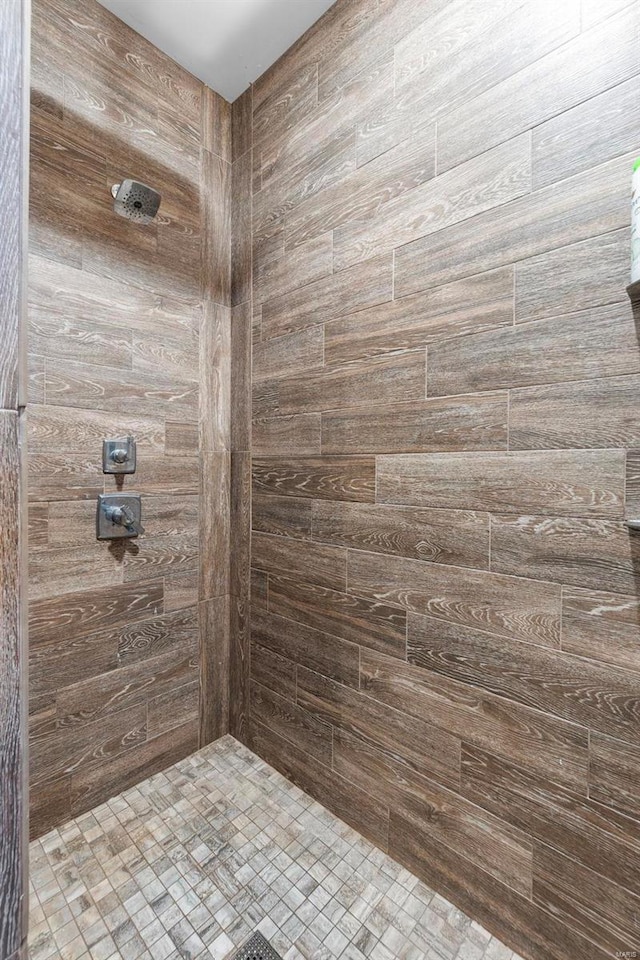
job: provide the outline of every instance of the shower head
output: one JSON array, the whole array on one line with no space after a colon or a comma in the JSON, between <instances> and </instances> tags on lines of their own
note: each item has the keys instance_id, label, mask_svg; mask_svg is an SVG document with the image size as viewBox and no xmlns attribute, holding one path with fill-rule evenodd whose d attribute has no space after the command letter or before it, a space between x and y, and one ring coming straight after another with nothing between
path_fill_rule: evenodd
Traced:
<instances>
[{"instance_id":1,"label":"shower head","mask_svg":"<svg viewBox=\"0 0 640 960\"><path fill-rule=\"evenodd\" d=\"M112 185L111 191L114 201L114 209L117 214L125 218L144 224L151 223L157 214L161 200L161 194L145 184L129 179L124 179L121 183Z\"/></svg>"}]
</instances>

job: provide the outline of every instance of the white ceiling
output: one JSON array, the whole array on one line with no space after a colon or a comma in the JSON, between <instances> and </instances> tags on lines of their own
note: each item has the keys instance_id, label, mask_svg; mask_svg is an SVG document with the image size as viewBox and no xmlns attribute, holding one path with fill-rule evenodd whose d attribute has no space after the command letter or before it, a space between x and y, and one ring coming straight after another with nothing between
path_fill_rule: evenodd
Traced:
<instances>
[{"instance_id":1,"label":"white ceiling","mask_svg":"<svg viewBox=\"0 0 640 960\"><path fill-rule=\"evenodd\" d=\"M275 61L333 4L336 0L99 0L102 4L214 90L230 101L234 100Z\"/></svg>"}]
</instances>

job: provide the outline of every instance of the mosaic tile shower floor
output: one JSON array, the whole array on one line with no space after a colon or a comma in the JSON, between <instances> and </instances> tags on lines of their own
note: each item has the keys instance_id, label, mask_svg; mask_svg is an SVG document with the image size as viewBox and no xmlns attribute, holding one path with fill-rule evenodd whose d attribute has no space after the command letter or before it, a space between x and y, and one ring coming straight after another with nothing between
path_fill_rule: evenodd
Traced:
<instances>
[{"instance_id":1,"label":"mosaic tile shower floor","mask_svg":"<svg viewBox=\"0 0 640 960\"><path fill-rule=\"evenodd\" d=\"M201 958L228 960L252 933L259 930L285 960L519 960L508 948L229 736L30 844L31 960L195 960Z\"/></svg>"}]
</instances>

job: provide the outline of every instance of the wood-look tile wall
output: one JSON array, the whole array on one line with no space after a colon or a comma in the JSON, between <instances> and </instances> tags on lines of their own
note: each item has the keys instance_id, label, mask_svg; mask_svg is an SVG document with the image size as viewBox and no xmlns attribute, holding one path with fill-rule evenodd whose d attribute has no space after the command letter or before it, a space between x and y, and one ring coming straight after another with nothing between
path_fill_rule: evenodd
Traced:
<instances>
[{"instance_id":1,"label":"wood-look tile wall","mask_svg":"<svg viewBox=\"0 0 640 960\"><path fill-rule=\"evenodd\" d=\"M26 960L27 908L27 801L28 795L26 761L26 640L24 579L26 550L24 540L26 510L24 484L24 402L23 323L25 299L26 223L28 99L27 78L29 27L27 13L20 0L8 0L0 5L0 957L0 960Z\"/></svg>"},{"instance_id":2,"label":"wood-look tile wall","mask_svg":"<svg viewBox=\"0 0 640 960\"><path fill-rule=\"evenodd\" d=\"M640 2L579 0L471 3L452 0L340 0L253 88L251 177L253 285L252 586L250 742L260 754L531 960L595 959L640 949L640 564L640 542L623 521L639 509L640 351L628 297L630 162L640 151L636 104L640 87Z\"/></svg>"},{"instance_id":3,"label":"wood-look tile wall","mask_svg":"<svg viewBox=\"0 0 640 960\"><path fill-rule=\"evenodd\" d=\"M93 0L35 0L33 7L29 350L30 388L28 420L30 526L31 828L36 835L160 769L228 730L231 323L230 246L231 196L231 107ZM95 542L96 494L118 489L114 479L101 474L101 439L129 434L138 444L138 472L124 478L123 489L143 494L144 537L120 543ZM163 194L158 221L143 228L113 213L110 185L128 176L149 183Z\"/></svg>"},{"instance_id":4,"label":"wood-look tile wall","mask_svg":"<svg viewBox=\"0 0 640 960\"><path fill-rule=\"evenodd\" d=\"M252 154L252 91L250 87L232 105L232 144L231 317L231 525L230 574L230 625L229 714L230 733L246 742L248 735L247 721L249 704L250 665L250 553L251 527L251 362L252 340L251 166Z\"/></svg>"}]
</instances>

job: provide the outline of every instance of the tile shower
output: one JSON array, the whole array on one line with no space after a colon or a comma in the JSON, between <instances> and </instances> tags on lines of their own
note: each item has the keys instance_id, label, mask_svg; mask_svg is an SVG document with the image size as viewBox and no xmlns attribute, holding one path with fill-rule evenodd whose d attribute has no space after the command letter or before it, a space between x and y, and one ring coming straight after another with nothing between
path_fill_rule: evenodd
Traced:
<instances>
[{"instance_id":1,"label":"tile shower","mask_svg":"<svg viewBox=\"0 0 640 960\"><path fill-rule=\"evenodd\" d=\"M340 0L231 106L93 0L32 0L27 434L31 960L229 958L257 931L284 959L465 960L599 960L640 951L639 543L625 521L640 516L637 311L627 297L631 166L639 152L640 4L637 0L491 0ZM145 532L126 544L95 541L96 499L114 491L141 494ZM131 175L163 194L158 218L144 228L114 216L110 187ZM137 473L118 480L101 472L102 440L129 436L137 443Z\"/></svg>"},{"instance_id":2,"label":"tile shower","mask_svg":"<svg viewBox=\"0 0 640 960\"><path fill-rule=\"evenodd\" d=\"M37 960L60 956L66 960L198 958L228 958L256 931L286 960L305 957L392 960L475 958L485 960L513 960L513 954L490 934L229 736L224 738L33 843L31 855L32 903L31 958Z\"/></svg>"}]
</instances>

